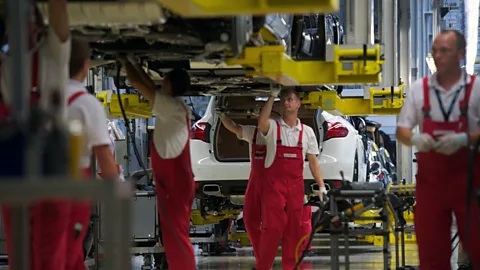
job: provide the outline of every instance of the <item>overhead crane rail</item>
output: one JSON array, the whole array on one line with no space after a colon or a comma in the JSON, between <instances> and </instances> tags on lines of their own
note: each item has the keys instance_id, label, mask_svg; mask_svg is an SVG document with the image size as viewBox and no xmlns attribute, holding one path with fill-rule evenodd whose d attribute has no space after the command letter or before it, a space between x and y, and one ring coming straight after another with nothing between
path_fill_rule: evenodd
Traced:
<instances>
[{"instance_id":1,"label":"overhead crane rail","mask_svg":"<svg viewBox=\"0 0 480 270\"><path fill-rule=\"evenodd\" d=\"M262 15L272 13L312 13L316 12L319 13L336 12L339 8L339 0L239 0L235 1L215 0L156 0L168 9L181 16L186 17L209 17L232 16L245 14L252 15Z\"/></svg>"},{"instance_id":2,"label":"overhead crane rail","mask_svg":"<svg viewBox=\"0 0 480 270\"><path fill-rule=\"evenodd\" d=\"M395 115L399 114L404 103L405 98L404 89L404 84L397 87L392 87L389 89L365 86L365 93L364 97L347 97L343 98L338 95L336 91L324 91L301 93L301 102L306 109L315 109L320 107L324 110L335 115L350 116L356 115L360 116L367 115Z\"/></svg>"},{"instance_id":3,"label":"overhead crane rail","mask_svg":"<svg viewBox=\"0 0 480 270\"><path fill-rule=\"evenodd\" d=\"M384 63L384 58L381 45L367 45L326 45L326 57L325 61L299 61L293 60L290 56L285 53L286 49L284 45L269 45L257 47L246 47L241 55L237 58L228 58L224 61L229 65L240 65L247 68L246 76L267 77L281 85L287 86L304 85L336 85L365 84L378 83L381 79L381 67Z\"/></svg>"}]
</instances>

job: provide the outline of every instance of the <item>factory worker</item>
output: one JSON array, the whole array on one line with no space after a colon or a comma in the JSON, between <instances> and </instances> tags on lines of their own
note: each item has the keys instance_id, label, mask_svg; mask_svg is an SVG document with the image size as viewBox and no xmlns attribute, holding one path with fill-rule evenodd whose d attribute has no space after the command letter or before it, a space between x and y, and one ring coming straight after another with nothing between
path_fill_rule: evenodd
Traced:
<instances>
[{"instance_id":1,"label":"factory worker","mask_svg":"<svg viewBox=\"0 0 480 270\"><path fill-rule=\"evenodd\" d=\"M126 57L119 57L126 69L128 78L132 85L150 102L153 114L155 114L155 129L151 146L151 163L153 171L163 244L165 249L169 269L176 270L192 270L196 268L193 248L189 238L191 213L195 192L195 186L190 157L190 111L186 106L182 97L190 86L190 76L184 69L175 69L167 73L164 78L162 88L158 90L154 83L139 65L133 60Z\"/></svg>"},{"instance_id":2,"label":"factory worker","mask_svg":"<svg viewBox=\"0 0 480 270\"><path fill-rule=\"evenodd\" d=\"M300 122L297 116L301 106L299 94L293 89L286 89L281 92L277 90L271 92L271 96L261 110L258 120L259 133L263 136L266 142L266 154L264 166L261 170L265 177L261 187L262 191L261 199L262 227L260 245L261 254L254 269L261 270L271 269L280 241L282 241L282 261L283 269L293 269L296 263L295 258L295 247L304 234L302 227L304 211L304 180L303 176L305 156L307 157L312 176L320 188L321 199L325 196L326 192L318 159L319 151L317 139L312 128ZM269 119L275 98L279 95L283 108L283 116L278 120Z\"/></svg>"},{"instance_id":3,"label":"factory worker","mask_svg":"<svg viewBox=\"0 0 480 270\"><path fill-rule=\"evenodd\" d=\"M460 32L452 30L444 30L436 37L431 49L437 70L434 74L415 81L410 87L406 100L398 120L396 135L398 142L408 146L414 146L419 150L417 157L418 171L416 177L415 229L419 251L420 269L425 270L450 270L452 210L455 215L462 247L469 253L475 269L480 269L480 249L478 221L479 217L474 214L478 209L477 199L471 196L470 228L467 237L467 185L468 143L477 141L480 128L480 80L473 75L467 74L460 66L466 52L466 39ZM480 159L477 154L473 190L480 188ZM411 131L418 125L420 132Z\"/></svg>"},{"instance_id":4,"label":"factory worker","mask_svg":"<svg viewBox=\"0 0 480 270\"><path fill-rule=\"evenodd\" d=\"M112 180L117 180L119 173L114 157L110 148L111 143L107 125L105 122L106 114L99 100L94 96L88 93L83 84L89 71L90 49L88 43L73 38L71 42L72 45L69 69L70 73L70 80L66 91L67 103L67 119L70 121L79 121L82 125L84 133L84 150L80 162L82 176L86 179L91 179L91 160L92 152L94 153L98 166L101 170L103 179ZM67 257L66 270L85 270L84 258L83 241L87 232L91 214L91 202L87 201L73 201L71 208L70 220L67 231L67 247L65 251L65 256Z\"/></svg>"}]
</instances>

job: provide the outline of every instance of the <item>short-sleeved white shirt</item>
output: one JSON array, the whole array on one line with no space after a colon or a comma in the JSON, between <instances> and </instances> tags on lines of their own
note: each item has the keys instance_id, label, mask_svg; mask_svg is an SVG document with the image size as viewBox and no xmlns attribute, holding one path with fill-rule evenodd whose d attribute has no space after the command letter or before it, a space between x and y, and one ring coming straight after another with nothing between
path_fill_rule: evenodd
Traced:
<instances>
[{"instance_id":1,"label":"short-sleeved white shirt","mask_svg":"<svg viewBox=\"0 0 480 270\"><path fill-rule=\"evenodd\" d=\"M86 93L76 98L67 108L67 120L81 120L86 140L85 147L80 163L82 168L86 168L90 167L91 162L92 148L96 146L111 145L111 142L106 121L107 117L105 111L100 102L97 98L86 91L82 83L73 80L69 82L66 93L66 100L79 91L85 91Z\"/></svg>"},{"instance_id":2,"label":"short-sleeved white shirt","mask_svg":"<svg viewBox=\"0 0 480 270\"><path fill-rule=\"evenodd\" d=\"M157 152L161 158L166 159L177 158L183 151L189 139L190 119L191 119L190 112L187 108L182 97L173 97L160 92L156 92L154 101L152 105L152 110L155 115L154 145Z\"/></svg>"},{"instance_id":3,"label":"short-sleeved white shirt","mask_svg":"<svg viewBox=\"0 0 480 270\"><path fill-rule=\"evenodd\" d=\"M238 139L246 141L249 143L249 155L251 158L252 154L252 147L254 135L256 127L257 126L247 125L239 125L242 129L242 137L237 137ZM260 135L260 130L257 131L256 140L256 145L266 145L266 141L264 137Z\"/></svg>"},{"instance_id":4,"label":"short-sleeved white shirt","mask_svg":"<svg viewBox=\"0 0 480 270\"><path fill-rule=\"evenodd\" d=\"M265 168L270 167L273 163L276 154L277 136L277 131L276 120L270 119L270 127L266 135L263 135L260 131L259 133L265 138L267 147L267 155L265 161ZM282 145L289 146L297 146L298 144L300 130L302 129L302 125L299 119L296 126L292 128L285 123L283 119L279 119L278 122L280 125L280 130ZM303 158L304 160L307 154L319 155L320 153L317 139L315 134L312 128L306 125L303 125L304 128L302 140L303 152Z\"/></svg>"},{"instance_id":5,"label":"short-sleeved white shirt","mask_svg":"<svg viewBox=\"0 0 480 270\"><path fill-rule=\"evenodd\" d=\"M439 85L436 79L437 73L435 73L429 77L429 96L431 109L430 114L432 120L441 122L445 121L435 91L439 91L441 100L446 112L454 98L456 91L461 91L458 96L455 104L449 117L448 121L458 121L460 114L459 102L464 99L465 93L465 72L459 81L448 91ZM424 97L423 92L423 79L419 79L413 83L409 88L405 102L398 119L397 126L411 129L418 125L422 131ZM468 119L469 131L480 131L480 106L477 105L480 101L480 79L477 75L475 79L468 106ZM467 76L467 84L470 83L470 76Z\"/></svg>"},{"instance_id":6,"label":"short-sleeved white shirt","mask_svg":"<svg viewBox=\"0 0 480 270\"><path fill-rule=\"evenodd\" d=\"M40 102L44 105L48 104L49 95L48 91L55 89L66 89L69 78L69 64L71 48L71 41L70 36L63 44L50 26L44 40L39 44L38 51L38 87L43 94L41 94ZM2 96L5 103L10 104L11 98L11 92L10 88L11 84L11 73L9 69L11 58L8 53L2 61L1 68L1 86ZM66 94L63 99L67 100ZM59 112L64 115L64 111Z\"/></svg>"}]
</instances>

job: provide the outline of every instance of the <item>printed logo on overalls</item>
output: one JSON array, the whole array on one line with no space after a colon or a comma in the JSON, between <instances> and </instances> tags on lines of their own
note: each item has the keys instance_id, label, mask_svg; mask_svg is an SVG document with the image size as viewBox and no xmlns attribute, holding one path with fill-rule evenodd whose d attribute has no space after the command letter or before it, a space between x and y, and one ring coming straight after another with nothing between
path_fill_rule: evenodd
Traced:
<instances>
[{"instance_id":1,"label":"printed logo on overalls","mask_svg":"<svg viewBox=\"0 0 480 270\"><path fill-rule=\"evenodd\" d=\"M289 158L296 158L297 156L297 154L288 153L284 153L284 157Z\"/></svg>"}]
</instances>

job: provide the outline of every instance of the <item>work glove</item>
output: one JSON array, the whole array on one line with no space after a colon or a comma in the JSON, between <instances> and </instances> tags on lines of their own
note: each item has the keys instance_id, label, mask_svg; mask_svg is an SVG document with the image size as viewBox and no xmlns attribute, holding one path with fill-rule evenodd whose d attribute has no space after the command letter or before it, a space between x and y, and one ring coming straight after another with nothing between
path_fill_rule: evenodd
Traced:
<instances>
[{"instance_id":1,"label":"work glove","mask_svg":"<svg viewBox=\"0 0 480 270\"><path fill-rule=\"evenodd\" d=\"M223 119L224 116L225 118L225 113L221 110L223 109L221 109L217 107L216 109L215 107L215 112L217 116L221 119Z\"/></svg>"},{"instance_id":2,"label":"work glove","mask_svg":"<svg viewBox=\"0 0 480 270\"><path fill-rule=\"evenodd\" d=\"M318 191L314 191L314 193L317 197L318 195L321 202L322 200L322 202L326 200L327 196L327 192L325 186L321 187L320 187Z\"/></svg>"},{"instance_id":3,"label":"work glove","mask_svg":"<svg viewBox=\"0 0 480 270\"><path fill-rule=\"evenodd\" d=\"M280 89L274 89L270 91L270 95L276 98L277 97L278 97L281 91Z\"/></svg>"},{"instance_id":4,"label":"work glove","mask_svg":"<svg viewBox=\"0 0 480 270\"><path fill-rule=\"evenodd\" d=\"M411 137L411 141L412 145L416 146L419 151L422 152L427 152L434 148L435 143L435 139L430 135L425 133L416 133Z\"/></svg>"},{"instance_id":5,"label":"work glove","mask_svg":"<svg viewBox=\"0 0 480 270\"><path fill-rule=\"evenodd\" d=\"M453 133L451 134L446 134L441 136L435 143L434 147L437 152L440 153L447 155L451 155L456 152L462 147L464 147L468 145L468 134L464 133Z\"/></svg>"}]
</instances>

